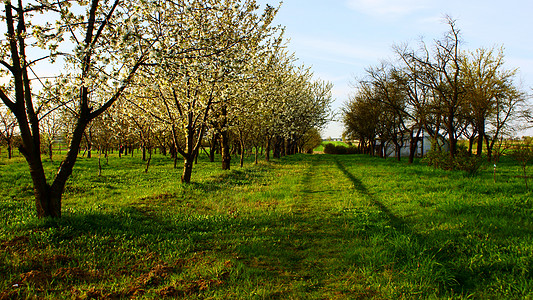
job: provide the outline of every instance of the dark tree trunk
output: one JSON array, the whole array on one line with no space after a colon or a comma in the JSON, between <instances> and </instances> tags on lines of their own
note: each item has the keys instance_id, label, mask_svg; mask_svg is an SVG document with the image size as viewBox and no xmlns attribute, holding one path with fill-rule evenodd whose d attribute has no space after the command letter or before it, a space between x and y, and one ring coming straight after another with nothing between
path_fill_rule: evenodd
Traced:
<instances>
[{"instance_id":1,"label":"dark tree trunk","mask_svg":"<svg viewBox=\"0 0 533 300\"><path fill-rule=\"evenodd\" d=\"M44 173L39 151L33 151L29 154L25 155L30 167L30 172L34 185L34 189L36 201L37 217L61 217L61 200L66 183L72 172L77 156L86 126L88 122L84 119L78 121L74 131L67 155L60 168L51 186L46 183L46 177ZM25 153L27 148L23 149Z\"/></svg>"},{"instance_id":2,"label":"dark tree trunk","mask_svg":"<svg viewBox=\"0 0 533 300\"><path fill-rule=\"evenodd\" d=\"M229 132L226 130L220 133L221 141L221 147L222 165L222 169L225 170L230 170L231 158L229 142Z\"/></svg>"},{"instance_id":3,"label":"dark tree trunk","mask_svg":"<svg viewBox=\"0 0 533 300\"><path fill-rule=\"evenodd\" d=\"M87 158L91 158L92 156L92 133L90 127L88 130L88 133L84 133L86 141Z\"/></svg>"},{"instance_id":4,"label":"dark tree trunk","mask_svg":"<svg viewBox=\"0 0 533 300\"><path fill-rule=\"evenodd\" d=\"M418 137L417 137L413 139L412 139L410 143L410 151L408 159L408 163L411 164L414 162L414 158L416 154L417 150L418 142Z\"/></svg>"},{"instance_id":5,"label":"dark tree trunk","mask_svg":"<svg viewBox=\"0 0 533 300\"><path fill-rule=\"evenodd\" d=\"M170 157L173 159L177 157L177 151L175 146L173 144L169 149Z\"/></svg>"},{"instance_id":6,"label":"dark tree trunk","mask_svg":"<svg viewBox=\"0 0 533 300\"><path fill-rule=\"evenodd\" d=\"M399 143L396 141L395 140L396 156L397 161L401 161L401 147L400 143Z\"/></svg>"},{"instance_id":7,"label":"dark tree trunk","mask_svg":"<svg viewBox=\"0 0 533 300\"><path fill-rule=\"evenodd\" d=\"M195 127L195 121L193 117L193 112L189 112L187 116L187 120L185 148L183 149L178 147L177 133L174 127L173 129L174 143L176 145L177 151L181 154L184 159L184 163L183 172L181 178L182 183L191 183L192 170L194 163L195 157L199 155L199 151L201 146L201 143L205 128L203 126L199 127ZM208 111L206 111L203 117L203 121L205 125L208 114Z\"/></svg>"},{"instance_id":8,"label":"dark tree trunk","mask_svg":"<svg viewBox=\"0 0 533 300\"><path fill-rule=\"evenodd\" d=\"M184 160L184 165L183 172L181 177L181 181L184 183L190 183L191 179L193 166L194 158L192 157L186 157Z\"/></svg>"},{"instance_id":9,"label":"dark tree trunk","mask_svg":"<svg viewBox=\"0 0 533 300\"><path fill-rule=\"evenodd\" d=\"M209 158L210 162L214 162L215 160L215 155L217 146L217 142L219 137L218 133L215 133L210 142Z\"/></svg>"},{"instance_id":10,"label":"dark tree trunk","mask_svg":"<svg viewBox=\"0 0 533 300\"><path fill-rule=\"evenodd\" d=\"M457 141L455 137L455 128L453 124L453 121L455 114L452 108L450 108L450 110L448 114L448 119L446 123L446 125L448 132L449 152L450 158L453 159L455 158L457 150Z\"/></svg>"},{"instance_id":11,"label":"dark tree trunk","mask_svg":"<svg viewBox=\"0 0 533 300\"><path fill-rule=\"evenodd\" d=\"M240 159L240 167L242 168L244 164L244 160L245 152L244 150L245 146L244 140L241 140L240 146L241 150Z\"/></svg>"},{"instance_id":12,"label":"dark tree trunk","mask_svg":"<svg viewBox=\"0 0 533 300\"><path fill-rule=\"evenodd\" d=\"M282 153L282 152L283 144L282 146L283 140L278 137L276 137L275 136L274 141L273 158L279 159L281 157Z\"/></svg>"},{"instance_id":13,"label":"dark tree trunk","mask_svg":"<svg viewBox=\"0 0 533 300\"><path fill-rule=\"evenodd\" d=\"M410 150L409 154L408 163L411 164L414 162L414 158L416 154L418 146L418 142L420 138L421 128L418 128L416 135L414 137L413 134L414 130L411 130L410 135L411 135L410 144Z\"/></svg>"},{"instance_id":14,"label":"dark tree trunk","mask_svg":"<svg viewBox=\"0 0 533 300\"><path fill-rule=\"evenodd\" d=\"M48 152L50 161L54 162L53 161L53 146L51 141L48 146Z\"/></svg>"},{"instance_id":15,"label":"dark tree trunk","mask_svg":"<svg viewBox=\"0 0 533 300\"><path fill-rule=\"evenodd\" d=\"M488 135L485 134L484 138L485 138L487 146L487 155L488 161L491 161L492 159L492 151L494 144L494 143L496 139L493 139L492 143L491 141L490 143Z\"/></svg>"},{"instance_id":16,"label":"dark tree trunk","mask_svg":"<svg viewBox=\"0 0 533 300\"><path fill-rule=\"evenodd\" d=\"M147 159L146 167L144 173L147 173L149 168L152 157L152 153L150 150L148 161Z\"/></svg>"},{"instance_id":17,"label":"dark tree trunk","mask_svg":"<svg viewBox=\"0 0 533 300\"><path fill-rule=\"evenodd\" d=\"M10 141L8 141L7 148L8 155L8 159L11 159L12 157L12 146Z\"/></svg>"},{"instance_id":18,"label":"dark tree trunk","mask_svg":"<svg viewBox=\"0 0 533 300\"><path fill-rule=\"evenodd\" d=\"M271 138L267 138L266 142L265 153L265 161L269 162L270 160L270 152L271 142Z\"/></svg>"},{"instance_id":19,"label":"dark tree trunk","mask_svg":"<svg viewBox=\"0 0 533 300\"><path fill-rule=\"evenodd\" d=\"M61 217L61 195L52 195L51 188L47 183L43 168L41 159L36 157L35 155L29 154L25 155L29 165L31 176L34 188L35 202L37 214L38 218L45 217Z\"/></svg>"},{"instance_id":20,"label":"dark tree trunk","mask_svg":"<svg viewBox=\"0 0 533 300\"><path fill-rule=\"evenodd\" d=\"M473 153L473 145L476 139L476 136L474 135L472 135L469 139L468 155L469 153L470 157Z\"/></svg>"},{"instance_id":21,"label":"dark tree trunk","mask_svg":"<svg viewBox=\"0 0 533 300\"><path fill-rule=\"evenodd\" d=\"M482 121L480 121L478 125L478 131L477 148L477 152L476 154L478 157L482 155L484 138L485 134L485 124L484 120Z\"/></svg>"}]
</instances>

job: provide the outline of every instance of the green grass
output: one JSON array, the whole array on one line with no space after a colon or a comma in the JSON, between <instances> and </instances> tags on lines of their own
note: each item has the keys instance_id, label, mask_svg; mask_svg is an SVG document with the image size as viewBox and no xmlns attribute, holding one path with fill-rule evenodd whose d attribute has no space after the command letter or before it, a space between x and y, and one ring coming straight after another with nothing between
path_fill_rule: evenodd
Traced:
<instances>
[{"instance_id":1,"label":"green grass","mask_svg":"<svg viewBox=\"0 0 533 300\"><path fill-rule=\"evenodd\" d=\"M103 176L98 176L98 159L81 158L68 185L63 202L63 219L36 219L27 167L21 159L0 159L0 298L116 298L259 299L377 299L448 298L515 299L533 297L533 217L532 192L526 190L519 168L511 159L498 164L496 183L491 168L486 168L473 178L465 174L431 169L417 162L413 165L359 155L297 155L257 165L248 160L244 168L235 167L230 171L220 171L220 162L210 163L203 159L194 167L192 184L184 185L179 182L181 170L172 168L172 160L156 155L148 173L143 173L145 165L137 154L133 157L111 157L103 167ZM53 166L47 161L47 170L53 175Z\"/></svg>"}]
</instances>

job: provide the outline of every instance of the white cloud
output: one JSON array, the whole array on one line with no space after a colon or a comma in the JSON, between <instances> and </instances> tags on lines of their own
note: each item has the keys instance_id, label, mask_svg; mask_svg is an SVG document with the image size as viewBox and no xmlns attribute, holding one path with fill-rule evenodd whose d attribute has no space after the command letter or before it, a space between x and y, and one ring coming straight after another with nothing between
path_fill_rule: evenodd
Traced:
<instances>
[{"instance_id":1,"label":"white cloud","mask_svg":"<svg viewBox=\"0 0 533 300\"><path fill-rule=\"evenodd\" d=\"M363 45L359 44L351 43L348 41L341 41L334 39L321 38L312 36L305 36L301 35L293 39L293 42L304 51L297 53L307 52L316 58L320 57L324 60L344 64L357 65L357 61L373 60L377 58L383 58L391 52L386 51L391 49L390 48L384 49L380 44L373 47L367 43Z\"/></svg>"},{"instance_id":2,"label":"white cloud","mask_svg":"<svg viewBox=\"0 0 533 300\"><path fill-rule=\"evenodd\" d=\"M359 12L373 16L382 17L396 17L406 15L421 9L427 7L427 0L347 0L347 4L350 8Z\"/></svg>"}]
</instances>

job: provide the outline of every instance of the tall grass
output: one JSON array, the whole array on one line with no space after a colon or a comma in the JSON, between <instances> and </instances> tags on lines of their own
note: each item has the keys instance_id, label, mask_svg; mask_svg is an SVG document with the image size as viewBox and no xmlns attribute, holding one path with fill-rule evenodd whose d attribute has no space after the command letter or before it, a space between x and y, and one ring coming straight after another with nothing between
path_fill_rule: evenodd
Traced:
<instances>
[{"instance_id":1,"label":"tall grass","mask_svg":"<svg viewBox=\"0 0 533 300\"><path fill-rule=\"evenodd\" d=\"M193 184L184 185L179 182L180 170L173 169L171 159L156 155L147 174L139 157L112 157L103 166L102 176L98 176L98 160L81 158L64 196L64 216L60 219L37 219L34 212L30 180L22 160L0 161L0 298L135 298L294 299L501 298L525 298L533 296L533 224L532 193L526 189L515 163L504 160L498 166L496 183L489 167L473 177L460 172L436 170L417 163L412 165L360 155L297 155L256 165L250 160L241 168L235 167L230 171L219 170L219 162L209 163L203 159L194 167Z\"/></svg>"}]
</instances>

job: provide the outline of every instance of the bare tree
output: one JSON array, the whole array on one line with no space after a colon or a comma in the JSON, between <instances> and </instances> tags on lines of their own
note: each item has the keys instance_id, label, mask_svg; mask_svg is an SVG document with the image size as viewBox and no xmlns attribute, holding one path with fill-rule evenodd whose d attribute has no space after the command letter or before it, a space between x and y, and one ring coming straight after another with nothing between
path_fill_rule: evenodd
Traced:
<instances>
[{"instance_id":1,"label":"bare tree","mask_svg":"<svg viewBox=\"0 0 533 300\"><path fill-rule=\"evenodd\" d=\"M436 41L432 52L423 42L419 52L405 50L403 54L406 57L405 62L410 65L415 64L419 66L412 68L423 69L421 80L420 82L430 88L434 93L435 105L434 107L442 117L445 128L447 132L450 157L455 157L457 146L457 140L462 131L460 127L462 119L460 115L461 104L463 89L461 79L461 66L462 56L459 47L461 42L460 31L456 27L455 20L448 16L444 18L450 29L443 39Z\"/></svg>"}]
</instances>

